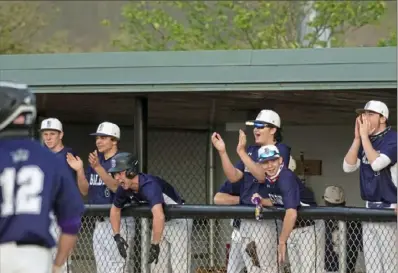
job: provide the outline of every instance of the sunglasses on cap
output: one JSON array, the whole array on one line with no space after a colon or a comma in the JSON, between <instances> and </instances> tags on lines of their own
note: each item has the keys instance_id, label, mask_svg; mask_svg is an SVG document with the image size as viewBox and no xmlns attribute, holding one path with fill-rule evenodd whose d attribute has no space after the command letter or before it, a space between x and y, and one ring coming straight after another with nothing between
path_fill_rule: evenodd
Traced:
<instances>
[{"instance_id":1,"label":"sunglasses on cap","mask_svg":"<svg viewBox=\"0 0 398 273\"><path fill-rule=\"evenodd\" d=\"M270 124L261 122L254 122L253 126L258 129L262 129L267 127L270 128L275 127Z\"/></svg>"},{"instance_id":2,"label":"sunglasses on cap","mask_svg":"<svg viewBox=\"0 0 398 273\"><path fill-rule=\"evenodd\" d=\"M260 160L258 161L263 161L268 160L272 158L276 158L280 157L280 153L274 150L265 149L263 153L260 154L258 158Z\"/></svg>"}]
</instances>

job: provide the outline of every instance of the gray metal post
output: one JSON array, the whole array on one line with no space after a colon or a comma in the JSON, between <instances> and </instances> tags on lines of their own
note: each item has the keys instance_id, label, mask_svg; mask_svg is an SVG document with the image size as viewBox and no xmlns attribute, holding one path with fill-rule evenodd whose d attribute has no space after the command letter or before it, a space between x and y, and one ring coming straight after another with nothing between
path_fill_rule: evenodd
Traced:
<instances>
[{"instance_id":1,"label":"gray metal post","mask_svg":"<svg viewBox=\"0 0 398 273\"><path fill-rule=\"evenodd\" d=\"M208 197L207 204L213 204L214 190L215 165L214 154L214 150L211 139L211 135L214 130L214 122L216 102L217 101L213 100L210 115L209 128L208 147L208 186L207 184L208 192ZM209 222L209 246L210 266L213 267L215 266L215 226L216 222L214 219L210 219Z\"/></svg>"},{"instance_id":2,"label":"gray metal post","mask_svg":"<svg viewBox=\"0 0 398 273\"><path fill-rule=\"evenodd\" d=\"M147 164L147 143L148 121L148 99L144 97L137 97L135 100L134 132L134 153L137 157L139 161L139 171L146 173L148 169ZM145 218L141 218L140 239L140 253L141 251L140 260L140 264L136 263L137 265L136 269L141 268L141 273L150 273L150 268L147 261L149 249L148 249L150 242L150 235L149 220ZM136 257L138 258L138 254Z\"/></svg>"},{"instance_id":3,"label":"gray metal post","mask_svg":"<svg viewBox=\"0 0 398 273\"><path fill-rule=\"evenodd\" d=\"M344 221L338 221L338 227L339 233L338 231L339 237L339 245L338 250L339 256L338 254L339 260L339 273L345 273L347 268L347 263L346 265L347 257L347 253L346 249L347 245L347 223Z\"/></svg>"}]
</instances>

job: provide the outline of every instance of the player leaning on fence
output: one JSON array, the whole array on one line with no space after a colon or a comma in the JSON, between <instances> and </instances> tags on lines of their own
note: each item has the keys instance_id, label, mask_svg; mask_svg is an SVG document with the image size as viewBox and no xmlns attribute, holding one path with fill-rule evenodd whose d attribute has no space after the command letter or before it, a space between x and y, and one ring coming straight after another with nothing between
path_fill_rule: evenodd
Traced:
<instances>
[{"instance_id":1,"label":"player leaning on fence","mask_svg":"<svg viewBox=\"0 0 398 273\"><path fill-rule=\"evenodd\" d=\"M240 230L245 251L248 245L257 250L260 267L254 266L251 264L246 264L247 271L250 273L255 272L262 272L262 270L266 270L271 273L278 272L277 253L277 220L263 220L261 221L242 219ZM241 160L234 166L228 156L224 142L219 134L215 133L212 136L212 141L214 146L218 151L221 159L224 173L230 182L235 183L243 179L243 184L240 195L240 204L248 205L252 205L251 198L254 193L260 193L263 197L268 196L264 189L259 189L260 183L255 177L262 176L262 183L265 179L264 172L255 173L251 173L242 160ZM271 110L262 110L258 115L255 121L251 121L246 124L255 126L253 132L255 139L255 145L248 147L246 151L248 158L257 161L258 150L262 145L275 144L280 150L283 155L285 165L288 166L290 157L290 148L281 143L281 123L279 115L275 112ZM269 243L274 241L274 244Z\"/></svg>"},{"instance_id":2,"label":"player leaning on fence","mask_svg":"<svg viewBox=\"0 0 398 273\"><path fill-rule=\"evenodd\" d=\"M71 153L72 155L76 156L72 149L64 146L63 141L64 134L63 127L62 123L56 118L47 118L41 122L40 132L42 141L43 141L45 146L55 154L67 167L74 178L76 179L76 172L68 165L67 160L67 153ZM67 262L63 265L61 273L72 273L69 258ZM54 220L54 223L52 229L54 236L59 236L60 232L59 228ZM53 252L53 256L55 259L56 252L56 248L54 248Z\"/></svg>"},{"instance_id":3,"label":"player leaning on fence","mask_svg":"<svg viewBox=\"0 0 398 273\"><path fill-rule=\"evenodd\" d=\"M83 195L88 195L88 204L112 204L114 198L114 194L118 185L116 180L106 171L111 167L111 159L118 154L118 143L120 139L120 130L117 125L109 122L103 122L98 127L97 131L91 135L96 136L96 150L90 154L88 159L90 166L84 172L83 161L78 157L76 157L69 153L67 157L68 164L77 172L78 184L80 191ZM118 253L117 248L113 242L112 235L112 228L108 217L101 217L96 220L93 238L93 249L96 262L97 273L106 273L110 272L117 273L122 273L128 263ZM125 217L123 223L121 232L129 242L134 236L134 219L131 217Z\"/></svg>"},{"instance_id":4,"label":"player leaning on fence","mask_svg":"<svg viewBox=\"0 0 398 273\"><path fill-rule=\"evenodd\" d=\"M360 172L360 185L361 197L366 203L366 208L374 208L393 209L397 207L397 133L388 124L389 111L387 107L383 102L371 100L367 103L363 109L357 109L359 115L356 119L355 124L354 139L352 145L344 159L343 168L345 172L353 172L359 168ZM397 232L397 224L392 222L377 223L367 222L363 222L363 239L365 262L367 272L390 273L398 271L397 256Z\"/></svg>"},{"instance_id":5,"label":"player leaning on fence","mask_svg":"<svg viewBox=\"0 0 398 273\"><path fill-rule=\"evenodd\" d=\"M253 195L253 199L260 197L262 205L266 207L282 207L286 209L281 232L278 241L278 263L283 264L286 260L286 246L288 251L291 270L294 273L316 273L323 272L323 263L324 243L316 236L324 236L321 220L317 225L315 220L309 220L297 219L297 209L303 206L317 206L313 193L305 187L301 180L289 169L283 164L283 158L278 149L275 145L267 145L260 148L258 152L257 169L262 169L266 176L263 186L267 189L268 196L264 198L257 193Z\"/></svg>"},{"instance_id":6,"label":"player leaning on fence","mask_svg":"<svg viewBox=\"0 0 398 273\"><path fill-rule=\"evenodd\" d=\"M81 217L84 211L84 205L74 180L65 163L37 141L32 140L32 131L36 118L36 108L35 97L25 85L0 82L0 205L0 273L26 272L43 273L58 273L75 245L81 224ZM53 263L51 249L56 245L50 230L51 223L50 214L53 210L61 230L56 258Z\"/></svg>"},{"instance_id":7,"label":"player leaning on fence","mask_svg":"<svg viewBox=\"0 0 398 273\"><path fill-rule=\"evenodd\" d=\"M183 204L184 202L181 197L171 185L162 179L149 174L139 173L138 162L135 156L130 153L121 153L115 156L113 167L108 170L115 178L119 184L111 210L110 217L115 241L121 256L125 256L128 245L120 234L120 222L121 210L127 203L142 202L148 202L153 216L152 241L148 257L148 263L151 264L151 273L170 272L170 265L172 273L189 273L191 269L191 243L192 219L166 219L163 208L166 204Z\"/></svg>"}]
</instances>

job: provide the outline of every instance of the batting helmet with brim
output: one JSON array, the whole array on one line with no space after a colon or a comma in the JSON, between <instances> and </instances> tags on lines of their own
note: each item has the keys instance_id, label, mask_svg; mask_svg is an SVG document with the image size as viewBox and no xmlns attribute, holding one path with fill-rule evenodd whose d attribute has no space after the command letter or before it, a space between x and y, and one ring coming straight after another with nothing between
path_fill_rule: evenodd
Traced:
<instances>
[{"instance_id":1,"label":"batting helmet with brim","mask_svg":"<svg viewBox=\"0 0 398 273\"><path fill-rule=\"evenodd\" d=\"M118 172L126 171L126 176L129 177L134 177L137 173L138 175L138 159L132 154L127 152L123 152L114 156L111 161L111 168L107 171L110 173L120 173Z\"/></svg>"}]
</instances>

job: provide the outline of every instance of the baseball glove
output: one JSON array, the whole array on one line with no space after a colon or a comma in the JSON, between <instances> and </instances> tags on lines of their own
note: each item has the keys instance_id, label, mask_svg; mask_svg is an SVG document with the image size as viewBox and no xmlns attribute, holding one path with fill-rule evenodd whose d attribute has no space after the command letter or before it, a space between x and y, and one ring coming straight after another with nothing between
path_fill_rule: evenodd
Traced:
<instances>
[{"instance_id":1,"label":"baseball glove","mask_svg":"<svg viewBox=\"0 0 398 273\"><path fill-rule=\"evenodd\" d=\"M248 255L251 259L254 266L260 267L259 261L256 249L256 245L254 241L252 241L247 245L245 250Z\"/></svg>"}]
</instances>

